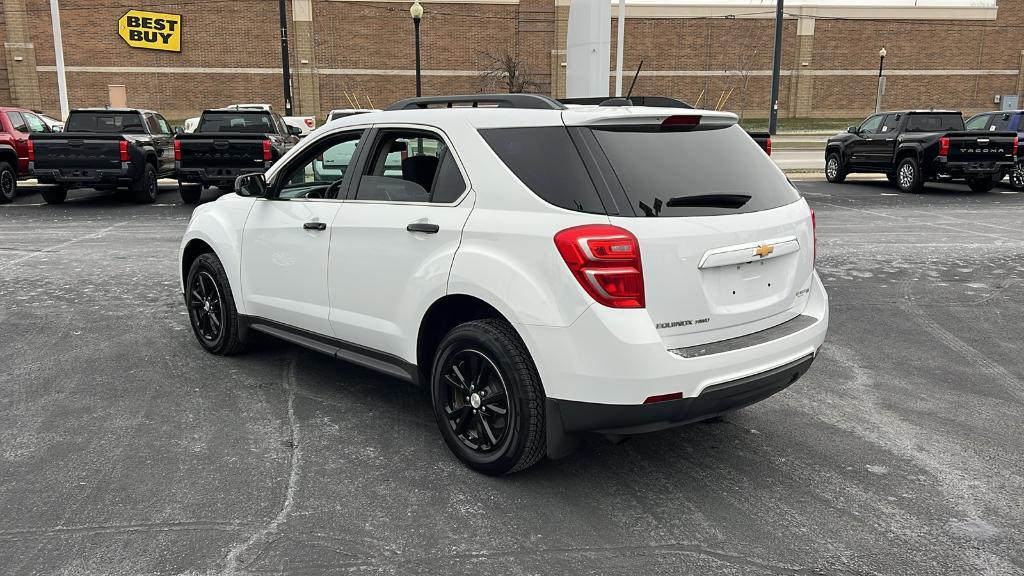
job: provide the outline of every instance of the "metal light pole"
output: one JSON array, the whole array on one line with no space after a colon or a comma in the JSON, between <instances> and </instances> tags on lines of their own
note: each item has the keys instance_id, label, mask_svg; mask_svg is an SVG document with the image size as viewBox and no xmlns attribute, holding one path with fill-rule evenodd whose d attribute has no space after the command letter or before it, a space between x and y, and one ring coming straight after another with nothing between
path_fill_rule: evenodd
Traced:
<instances>
[{"instance_id":1,"label":"metal light pole","mask_svg":"<svg viewBox=\"0 0 1024 576\"><path fill-rule=\"evenodd\" d=\"M883 47L879 52L879 58L880 56L879 64L877 90L876 95L875 113L880 112L882 97L885 91L885 79L883 75L883 71L884 59L887 53L886 49Z\"/></svg>"},{"instance_id":2,"label":"metal light pole","mask_svg":"<svg viewBox=\"0 0 1024 576\"><path fill-rule=\"evenodd\" d=\"M423 13L423 8L417 0L413 4L410 8L410 14L414 22L415 36L415 56L416 78L416 97L421 97L421 69L420 46L420 24Z\"/></svg>"},{"instance_id":3,"label":"metal light pole","mask_svg":"<svg viewBox=\"0 0 1024 576\"><path fill-rule=\"evenodd\" d=\"M778 112L778 104L782 50L783 16L783 0L777 0L776 12L775 35L770 103L769 120L769 133L773 135L777 134Z\"/></svg>"},{"instance_id":4,"label":"metal light pole","mask_svg":"<svg viewBox=\"0 0 1024 576\"><path fill-rule=\"evenodd\" d=\"M615 97L622 97L623 67L624 43L625 9L625 0L619 0L618 4L616 65L615 78Z\"/></svg>"},{"instance_id":5,"label":"metal light pole","mask_svg":"<svg viewBox=\"0 0 1024 576\"><path fill-rule=\"evenodd\" d=\"M53 39L55 51L55 59L61 120L66 120L69 113L69 108L66 79L63 51L61 27L58 0L50 0L50 7L52 26Z\"/></svg>"},{"instance_id":6,"label":"metal light pole","mask_svg":"<svg viewBox=\"0 0 1024 576\"><path fill-rule=\"evenodd\" d=\"M286 0L279 0L279 11L281 35L282 64L283 74L283 85L285 105L285 115L292 116L292 93L290 73L287 23Z\"/></svg>"}]
</instances>

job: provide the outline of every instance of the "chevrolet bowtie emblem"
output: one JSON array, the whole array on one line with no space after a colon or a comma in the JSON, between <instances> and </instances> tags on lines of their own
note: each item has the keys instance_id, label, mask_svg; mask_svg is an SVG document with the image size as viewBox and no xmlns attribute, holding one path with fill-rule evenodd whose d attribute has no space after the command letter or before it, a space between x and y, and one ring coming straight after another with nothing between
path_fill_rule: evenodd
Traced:
<instances>
[{"instance_id":1,"label":"chevrolet bowtie emblem","mask_svg":"<svg viewBox=\"0 0 1024 576\"><path fill-rule=\"evenodd\" d=\"M769 244L767 245L761 245L757 247L754 251L754 255L758 256L762 258L766 257L774 252L774 245Z\"/></svg>"}]
</instances>

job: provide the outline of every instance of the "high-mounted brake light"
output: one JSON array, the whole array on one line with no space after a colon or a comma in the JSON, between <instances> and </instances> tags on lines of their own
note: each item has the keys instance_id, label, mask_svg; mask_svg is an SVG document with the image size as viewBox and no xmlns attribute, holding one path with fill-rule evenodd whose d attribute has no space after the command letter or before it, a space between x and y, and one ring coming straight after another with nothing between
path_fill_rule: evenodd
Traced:
<instances>
[{"instance_id":1,"label":"high-mounted brake light","mask_svg":"<svg viewBox=\"0 0 1024 576\"><path fill-rule=\"evenodd\" d=\"M668 117L662 122L661 126L693 126L699 124L700 120L700 115L674 115Z\"/></svg>"},{"instance_id":2,"label":"high-mounted brake light","mask_svg":"<svg viewBox=\"0 0 1024 576\"><path fill-rule=\"evenodd\" d=\"M35 161L35 151L34 142L30 139L27 143L27 153L29 161Z\"/></svg>"},{"instance_id":3,"label":"high-mounted brake light","mask_svg":"<svg viewBox=\"0 0 1024 576\"><path fill-rule=\"evenodd\" d=\"M268 162L272 160L272 149L271 142L268 138L263 141L263 160Z\"/></svg>"},{"instance_id":4,"label":"high-mounted brake light","mask_svg":"<svg viewBox=\"0 0 1024 576\"><path fill-rule=\"evenodd\" d=\"M128 141L122 139L119 143L119 147L120 159L121 162L129 162L130 160L129 151L128 147L129 145Z\"/></svg>"},{"instance_id":5,"label":"high-mounted brake light","mask_svg":"<svg viewBox=\"0 0 1024 576\"><path fill-rule=\"evenodd\" d=\"M948 137L941 137L939 141L939 151L938 155L943 157L948 156L950 147L950 141Z\"/></svg>"},{"instance_id":6,"label":"high-mounted brake light","mask_svg":"<svg viewBox=\"0 0 1024 576\"><path fill-rule=\"evenodd\" d=\"M176 139L175 139L173 143L174 155L174 161L181 161L182 157L181 146L181 141Z\"/></svg>"},{"instance_id":7,"label":"high-mounted brake light","mask_svg":"<svg viewBox=\"0 0 1024 576\"><path fill-rule=\"evenodd\" d=\"M614 308L645 308L645 295L639 243L635 236L626 230L615 226L598 224L578 226L561 231L554 236L555 245L566 264L583 289L600 304Z\"/></svg>"}]
</instances>

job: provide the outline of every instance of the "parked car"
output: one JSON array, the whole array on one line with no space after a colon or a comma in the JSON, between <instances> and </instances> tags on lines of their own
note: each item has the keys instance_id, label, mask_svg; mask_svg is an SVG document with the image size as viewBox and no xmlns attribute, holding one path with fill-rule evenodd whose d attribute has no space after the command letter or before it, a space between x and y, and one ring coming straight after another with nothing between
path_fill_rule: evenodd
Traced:
<instances>
[{"instance_id":1,"label":"parked car","mask_svg":"<svg viewBox=\"0 0 1024 576\"><path fill-rule=\"evenodd\" d=\"M919 192L927 181L943 177L966 180L972 191L981 192L991 190L995 183L1015 168L1018 142L1016 133L967 131L960 112L953 111L913 110L875 114L857 126L852 126L845 132L829 138L825 151L826 163L825 170L828 182L839 183L851 172L883 173L903 192Z\"/></svg>"},{"instance_id":2,"label":"parked car","mask_svg":"<svg viewBox=\"0 0 1024 576\"><path fill-rule=\"evenodd\" d=\"M332 121L354 115L381 111L378 109L357 109L352 108L348 109L334 109L328 112L323 123L326 124Z\"/></svg>"},{"instance_id":3,"label":"parked car","mask_svg":"<svg viewBox=\"0 0 1024 576\"><path fill-rule=\"evenodd\" d=\"M286 125L293 126L299 129L298 137L303 138L316 128L316 121L315 116L281 116ZM225 107L231 109L255 109L273 112L273 106L269 104L233 104Z\"/></svg>"},{"instance_id":4,"label":"parked car","mask_svg":"<svg viewBox=\"0 0 1024 576\"><path fill-rule=\"evenodd\" d=\"M157 197L157 178L174 177L173 134L170 126L161 114L150 110L107 108L83 108L70 111L63 133L33 133L30 139L30 170L40 183L53 185L41 192L46 203L54 204L64 202L70 189L79 188L94 188L100 190L113 190L126 187L134 201L141 203L152 203Z\"/></svg>"},{"instance_id":5,"label":"parked car","mask_svg":"<svg viewBox=\"0 0 1024 576\"><path fill-rule=\"evenodd\" d=\"M251 331L265 333L429 388L434 413L443 440L463 463L486 474L503 474L527 468L545 456L564 457L586 431L621 437L704 420L764 399L792 384L809 369L826 335L828 299L815 270L814 214L792 184L728 113L651 107L589 107L570 110L551 98L528 94L417 98L396 103L386 111L344 118L316 132L263 173L239 177L235 193L195 209L180 246L180 281L191 326L201 347L220 356L241 352ZM328 181L314 178L313 163L336 149L351 155L343 174Z\"/></svg>"},{"instance_id":6,"label":"parked car","mask_svg":"<svg viewBox=\"0 0 1024 576\"><path fill-rule=\"evenodd\" d=\"M29 110L11 107L0 107L0 204L12 202L16 195L18 180L29 176L30 134L50 131L44 121L36 114Z\"/></svg>"},{"instance_id":7,"label":"parked car","mask_svg":"<svg viewBox=\"0 0 1024 576\"><path fill-rule=\"evenodd\" d=\"M1010 111L997 111L981 113L971 117L965 123L967 130L981 130L990 132L1001 131L1017 132L1018 142L1024 135L1024 122L1022 122L1024 111L1020 110L1012 110ZM1015 190L1024 190L1024 160L1019 155L1014 169L1007 174L1010 183Z\"/></svg>"},{"instance_id":8,"label":"parked car","mask_svg":"<svg viewBox=\"0 0 1024 576\"><path fill-rule=\"evenodd\" d=\"M235 179L242 174L261 173L298 142L298 129L286 125L280 116L273 112L254 108L237 108L204 111L194 132L177 134L174 143L174 155L181 196L185 203L192 204L199 202L203 187L216 186L224 188L233 186Z\"/></svg>"},{"instance_id":9,"label":"parked car","mask_svg":"<svg viewBox=\"0 0 1024 576\"><path fill-rule=\"evenodd\" d=\"M64 127L64 122L53 118L44 114L37 112L34 113L47 125L51 132L59 132L63 131Z\"/></svg>"}]
</instances>

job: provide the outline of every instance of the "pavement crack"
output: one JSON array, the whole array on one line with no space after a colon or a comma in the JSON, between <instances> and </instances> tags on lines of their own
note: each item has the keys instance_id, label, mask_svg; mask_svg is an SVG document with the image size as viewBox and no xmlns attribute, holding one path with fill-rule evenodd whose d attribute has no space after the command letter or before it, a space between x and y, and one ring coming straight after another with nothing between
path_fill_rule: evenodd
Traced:
<instances>
[{"instance_id":1,"label":"pavement crack","mask_svg":"<svg viewBox=\"0 0 1024 576\"><path fill-rule=\"evenodd\" d=\"M225 558L225 566L221 573L226 576L238 574L244 565L256 560L262 552L261 548L274 540L273 536L286 521L293 510L300 477L300 468L302 452L299 422L294 409L297 385L297 366L296 353L293 348L286 366L282 385L287 395L287 409L289 425L291 433L290 442L290 468L286 492L282 506L275 517L254 533L244 542L240 543L230 550ZM246 561L245 554L255 546L257 552Z\"/></svg>"},{"instance_id":2,"label":"pavement crack","mask_svg":"<svg viewBox=\"0 0 1024 576\"><path fill-rule=\"evenodd\" d=\"M76 243L89 239L100 237L117 227L128 223L128 221L120 222L94 233L67 241L57 245L33 252L20 258L15 259L0 266L0 271L5 270L15 265L35 257L41 254L45 254L57 252L61 249Z\"/></svg>"},{"instance_id":3,"label":"pavement crack","mask_svg":"<svg viewBox=\"0 0 1024 576\"><path fill-rule=\"evenodd\" d=\"M0 541L17 541L33 539L72 536L86 536L100 534L116 534L211 530L234 531L249 527L246 523L219 521L206 521L199 520L192 521L136 523L109 525L58 526L41 528L28 528L0 530Z\"/></svg>"}]
</instances>

